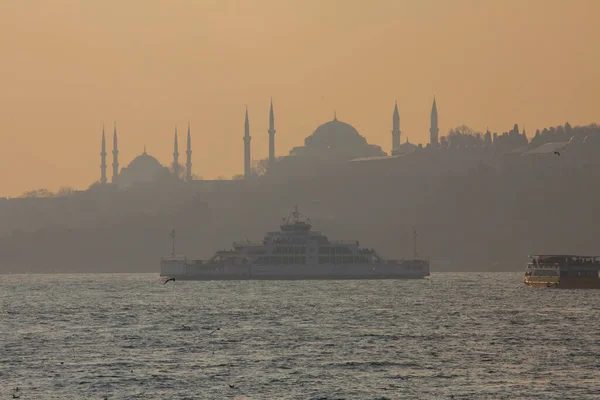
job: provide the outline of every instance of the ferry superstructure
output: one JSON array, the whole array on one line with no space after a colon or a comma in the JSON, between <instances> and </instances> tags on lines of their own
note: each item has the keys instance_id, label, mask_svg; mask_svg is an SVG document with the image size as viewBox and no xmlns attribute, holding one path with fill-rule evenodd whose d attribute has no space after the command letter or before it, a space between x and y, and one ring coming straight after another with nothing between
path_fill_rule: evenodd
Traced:
<instances>
[{"instance_id":1,"label":"ferry superstructure","mask_svg":"<svg viewBox=\"0 0 600 400\"><path fill-rule=\"evenodd\" d=\"M173 249L171 256L161 259L161 276L184 280L268 280L351 279L417 279L429 276L429 261L415 256L398 260L384 260L374 249L361 248L358 240L333 241L319 231L313 231L308 219L301 215L296 207L287 219L283 219L279 231L268 232L262 242L233 242L233 249L218 251L210 260L189 260L185 257L176 257L175 252L174 232L172 233Z\"/></svg>"},{"instance_id":2,"label":"ferry superstructure","mask_svg":"<svg viewBox=\"0 0 600 400\"><path fill-rule=\"evenodd\" d=\"M545 287L575 289L580 289L589 288L600 289L600 256L560 255L532 255L527 265L524 279L524 283L531 287Z\"/></svg>"}]
</instances>

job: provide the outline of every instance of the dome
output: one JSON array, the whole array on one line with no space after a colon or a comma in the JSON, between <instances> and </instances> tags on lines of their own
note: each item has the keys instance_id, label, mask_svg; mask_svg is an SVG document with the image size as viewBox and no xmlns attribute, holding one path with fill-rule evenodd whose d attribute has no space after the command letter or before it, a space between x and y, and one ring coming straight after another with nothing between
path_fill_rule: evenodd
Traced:
<instances>
[{"instance_id":1,"label":"dome","mask_svg":"<svg viewBox=\"0 0 600 400\"><path fill-rule=\"evenodd\" d=\"M121 170L118 177L118 185L123 188L128 187L136 183L147 182L154 182L171 174L167 167L162 166L158 160L145 152L133 159L129 165Z\"/></svg>"},{"instance_id":2,"label":"dome","mask_svg":"<svg viewBox=\"0 0 600 400\"><path fill-rule=\"evenodd\" d=\"M405 143L401 144L394 149L393 148L392 155L398 155L407 154L412 152L416 150L418 146L414 144L409 142L408 138L407 138Z\"/></svg>"},{"instance_id":3,"label":"dome","mask_svg":"<svg viewBox=\"0 0 600 400\"><path fill-rule=\"evenodd\" d=\"M295 147L290 151L290 156L301 157L307 157L313 160L317 159L329 163L343 162L358 158L385 156L386 154L379 146L369 144L363 136L352 126L335 118L334 119L321 125L309 136L305 140L305 146Z\"/></svg>"},{"instance_id":4,"label":"dome","mask_svg":"<svg viewBox=\"0 0 600 400\"><path fill-rule=\"evenodd\" d=\"M131 161L127 168L132 169L145 169L143 170L159 169L163 168L159 161L154 157L145 152L138 156Z\"/></svg>"},{"instance_id":5,"label":"dome","mask_svg":"<svg viewBox=\"0 0 600 400\"><path fill-rule=\"evenodd\" d=\"M361 146L367 144L366 139L352 126L344 122L338 120L335 117L334 120L325 123L319 126L313 133L305 139L305 146L332 146L336 147L341 146L345 147L356 146Z\"/></svg>"}]
</instances>

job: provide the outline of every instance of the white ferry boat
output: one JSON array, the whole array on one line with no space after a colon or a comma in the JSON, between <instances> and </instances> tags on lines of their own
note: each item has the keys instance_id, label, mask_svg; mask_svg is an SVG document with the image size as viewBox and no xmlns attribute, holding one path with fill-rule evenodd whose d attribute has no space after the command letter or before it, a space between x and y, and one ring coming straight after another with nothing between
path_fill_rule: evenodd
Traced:
<instances>
[{"instance_id":1,"label":"white ferry boat","mask_svg":"<svg viewBox=\"0 0 600 400\"><path fill-rule=\"evenodd\" d=\"M600 289L600 256L564 255L531 255L525 271L524 283L530 287L538 288L542 287L555 288L578 289Z\"/></svg>"},{"instance_id":2,"label":"white ferry boat","mask_svg":"<svg viewBox=\"0 0 600 400\"><path fill-rule=\"evenodd\" d=\"M284 218L279 231L268 232L261 243L243 242L235 242L232 249L219 251L209 260L189 260L175 255L175 231L171 233L173 249L170 257L161 259L161 276L181 280L297 280L356 279L417 279L429 276L429 260L416 257L416 241L414 257L397 260L385 260L372 249L361 248L358 240L344 241L333 241L319 231L313 231L308 219L303 218L296 207L288 218Z\"/></svg>"}]
</instances>

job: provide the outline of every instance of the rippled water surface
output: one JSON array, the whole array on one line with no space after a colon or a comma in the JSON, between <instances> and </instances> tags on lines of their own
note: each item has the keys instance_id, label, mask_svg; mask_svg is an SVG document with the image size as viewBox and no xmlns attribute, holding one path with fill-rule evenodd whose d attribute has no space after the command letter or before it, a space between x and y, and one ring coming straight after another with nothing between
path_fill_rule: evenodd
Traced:
<instances>
[{"instance_id":1,"label":"rippled water surface","mask_svg":"<svg viewBox=\"0 0 600 400\"><path fill-rule=\"evenodd\" d=\"M525 288L521 274L435 273L430 280L394 281L329 281L171 282L165 285L153 274L123 275L4 275L0 283L0 399L11 398L14 387L20 387L21 399L290 399L457 399L573 399L600 398L600 291L580 291Z\"/></svg>"}]
</instances>

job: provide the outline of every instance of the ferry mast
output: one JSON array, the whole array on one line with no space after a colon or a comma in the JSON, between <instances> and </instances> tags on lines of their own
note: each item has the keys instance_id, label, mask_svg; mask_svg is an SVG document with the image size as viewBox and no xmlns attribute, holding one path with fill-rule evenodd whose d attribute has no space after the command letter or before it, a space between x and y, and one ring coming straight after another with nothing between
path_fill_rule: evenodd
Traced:
<instances>
[{"instance_id":1,"label":"ferry mast","mask_svg":"<svg viewBox=\"0 0 600 400\"><path fill-rule=\"evenodd\" d=\"M416 227L413 227L413 257L416 258L418 257L417 243L417 239L418 235L416 229Z\"/></svg>"},{"instance_id":2,"label":"ferry mast","mask_svg":"<svg viewBox=\"0 0 600 400\"><path fill-rule=\"evenodd\" d=\"M172 247L171 256L174 257L175 257L175 229L173 229L170 235L172 240Z\"/></svg>"}]
</instances>

